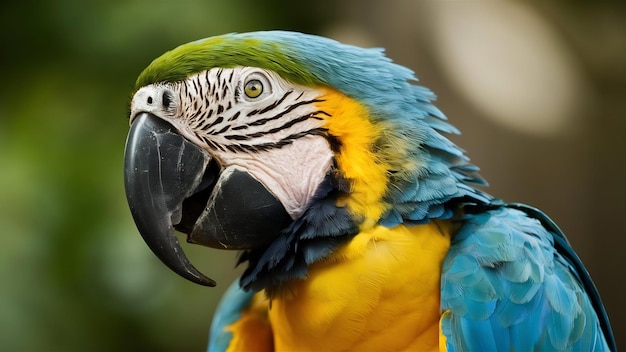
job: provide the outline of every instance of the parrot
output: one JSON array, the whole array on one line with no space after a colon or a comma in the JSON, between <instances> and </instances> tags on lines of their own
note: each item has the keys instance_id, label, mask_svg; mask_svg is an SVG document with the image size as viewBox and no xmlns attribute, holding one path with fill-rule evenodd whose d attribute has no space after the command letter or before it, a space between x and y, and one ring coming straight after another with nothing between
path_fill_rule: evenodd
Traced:
<instances>
[{"instance_id":1,"label":"parrot","mask_svg":"<svg viewBox=\"0 0 626 352\"><path fill-rule=\"evenodd\" d=\"M183 44L154 59L139 75L131 95L129 125L124 154L124 182L128 205L137 229L152 252L177 275L206 287L217 284L194 266L181 248L180 235L192 244L238 252L237 264L245 267L240 277L228 287L213 315L208 340L208 351L616 351L616 345L606 310L586 268L559 227L542 211L526 204L506 202L484 191L488 185L465 152L450 139L460 133L434 104L436 97L431 90L418 84L416 73L390 59L382 48L361 48L318 35L282 30L267 30L214 36Z\"/></svg>"}]
</instances>

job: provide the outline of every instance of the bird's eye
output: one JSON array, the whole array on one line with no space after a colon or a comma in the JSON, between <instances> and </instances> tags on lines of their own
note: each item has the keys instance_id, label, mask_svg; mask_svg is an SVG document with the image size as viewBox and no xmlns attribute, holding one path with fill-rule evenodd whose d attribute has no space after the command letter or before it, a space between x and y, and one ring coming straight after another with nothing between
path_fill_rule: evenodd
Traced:
<instances>
[{"instance_id":1,"label":"bird's eye","mask_svg":"<svg viewBox=\"0 0 626 352\"><path fill-rule=\"evenodd\" d=\"M263 92L263 85L261 81L256 79L253 79L245 83L244 90L246 96L250 98L256 98L260 96Z\"/></svg>"}]
</instances>

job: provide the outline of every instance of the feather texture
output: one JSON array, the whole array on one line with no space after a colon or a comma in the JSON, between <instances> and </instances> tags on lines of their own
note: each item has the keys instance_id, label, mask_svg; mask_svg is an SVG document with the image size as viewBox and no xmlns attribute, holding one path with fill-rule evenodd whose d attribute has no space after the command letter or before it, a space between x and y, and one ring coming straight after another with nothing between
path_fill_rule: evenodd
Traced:
<instances>
[{"instance_id":1,"label":"feather texture","mask_svg":"<svg viewBox=\"0 0 626 352\"><path fill-rule=\"evenodd\" d=\"M442 321L442 327L447 333L447 351L499 350L583 351L588 347L589 341L593 341L597 351L608 351L612 337L604 311L595 312L590 297L594 297L595 288L584 287L579 277L581 273L554 247L554 239L563 234L548 231L539 220L516 208L527 209L521 205L508 206L495 204L492 208L476 213L467 214L463 220L464 224L455 238L443 266L441 308L450 312ZM600 332L604 327L606 339Z\"/></svg>"}]
</instances>

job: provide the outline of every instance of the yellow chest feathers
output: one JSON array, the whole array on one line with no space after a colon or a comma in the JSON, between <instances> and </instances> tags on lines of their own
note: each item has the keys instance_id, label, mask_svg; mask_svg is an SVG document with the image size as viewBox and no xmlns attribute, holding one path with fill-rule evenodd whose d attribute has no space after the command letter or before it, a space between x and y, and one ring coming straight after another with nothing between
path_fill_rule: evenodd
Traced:
<instances>
[{"instance_id":1,"label":"yellow chest feathers","mask_svg":"<svg viewBox=\"0 0 626 352\"><path fill-rule=\"evenodd\" d=\"M410 227L401 226L391 229L378 226L361 233L326 260L310 267L308 279L296 281L285 289L281 296L273 300L269 312L269 319L273 332L275 351L366 351L437 350L439 334L438 327L440 315L440 284L441 266L450 244L450 226L443 222L432 221L426 225Z\"/></svg>"}]
</instances>

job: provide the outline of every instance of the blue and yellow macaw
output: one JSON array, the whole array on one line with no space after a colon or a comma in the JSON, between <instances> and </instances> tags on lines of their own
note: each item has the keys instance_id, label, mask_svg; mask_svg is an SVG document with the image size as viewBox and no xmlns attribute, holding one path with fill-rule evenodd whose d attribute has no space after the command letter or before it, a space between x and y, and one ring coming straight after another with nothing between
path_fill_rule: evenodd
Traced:
<instances>
[{"instance_id":1,"label":"blue and yellow macaw","mask_svg":"<svg viewBox=\"0 0 626 352\"><path fill-rule=\"evenodd\" d=\"M292 32L268 31L212 37L182 45L154 60L139 76L131 103L130 128L125 154L125 183L129 205L140 233L154 253L175 272L196 283L213 287L216 283L198 271L184 255L174 231L185 233L189 242L216 248L241 250L240 263L248 266L238 281L228 289L214 317L208 351L615 351L615 344L605 309L587 271L558 227L543 212L525 205L503 203L475 187L485 183L462 150L443 135L459 133L433 104L434 93L418 85L411 70L393 63L378 49L357 48L325 38Z\"/></svg>"}]
</instances>

